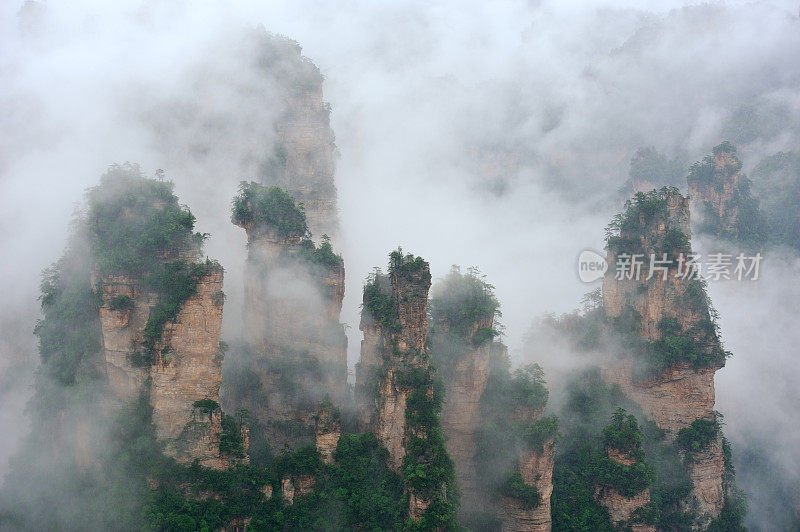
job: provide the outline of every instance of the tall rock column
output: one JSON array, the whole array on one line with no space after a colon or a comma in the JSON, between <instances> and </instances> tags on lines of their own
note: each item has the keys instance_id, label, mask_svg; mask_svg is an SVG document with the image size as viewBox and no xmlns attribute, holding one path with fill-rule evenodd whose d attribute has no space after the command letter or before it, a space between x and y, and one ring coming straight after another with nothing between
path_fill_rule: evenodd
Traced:
<instances>
[{"instance_id":1,"label":"tall rock column","mask_svg":"<svg viewBox=\"0 0 800 532\"><path fill-rule=\"evenodd\" d=\"M738 198L740 186L740 172L742 165L736 154L736 148L727 141L714 148L711 155L707 156L704 160L693 165L687 178L692 213L696 223L713 225L720 235L734 233L739 214Z\"/></svg>"},{"instance_id":2,"label":"tall rock column","mask_svg":"<svg viewBox=\"0 0 800 532\"><path fill-rule=\"evenodd\" d=\"M408 517L427 529L454 526L457 505L453 464L447 453L439 421L441 402L440 392L436 390L426 348L428 291L431 285L430 265L422 259L398 250L390 254L390 266L388 276L376 272L365 285L361 327L366 335L362 346L362 359L359 365L357 388L362 421L368 429L372 429L388 451L388 466L401 474L409 498Z\"/></svg>"},{"instance_id":3,"label":"tall rock column","mask_svg":"<svg viewBox=\"0 0 800 532\"><path fill-rule=\"evenodd\" d=\"M638 339L640 353L623 353L616 362L603 369L603 376L611 383L618 384L625 394L639 404L646 415L673 440L697 419L714 420L714 373L724 365L726 355L721 346L704 285L686 260L692 253L689 241L689 210L687 200L675 189L664 188L659 191L637 194L627 206L625 212L612 223L613 234L609 235L607 260L610 267L603 280L603 302L605 313L617 330ZM693 495L704 519L718 516L724 503L721 445L718 441L707 453L695 456L688 466L694 485ZM621 273L617 266L637 259L643 262L639 275ZM656 259L669 261L667 269L650 272L650 255Z\"/></svg>"},{"instance_id":4,"label":"tall rock column","mask_svg":"<svg viewBox=\"0 0 800 532\"><path fill-rule=\"evenodd\" d=\"M329 239L323 237L318 245L311 240L303 209L288 192L276 187L267 188L253 182L241 184L240 191L234 202L233 222L246 230L248 239L248 256L245 275L245 334L248 345L247 363L260 381L260 396L250 399L246 406L264 427L269 446L276 448L314 440L316 408L326 396L337 404L345 397L347 381L346 336L339 320L344 292L345 271L342 258L334 253Z\"/></svg>"},{"instance_id":5,"label":"tall rock column","mask_svg":"<svg viewBox=\"0 0 800 532\"><path fill-rule=\"evenodd\" d=\"M197 460L202 466L225 468L234 457L221 453L219 444L222 427L222 413L219 405L222 357L220 339L224 299L222 266L213 261L199 259L203 236L192 233L194 218L188 210L178 204L170 183L142 177L137 166L114 166L89 193L92 236L91 245L95 263L92 281L101 300L100 317L105 368L111 393L116 401L124 403L140 398L149 401L158 440L164 444L164 453L185 464Z\"/></svg>"},{"instance_id":6,"label":"tall rock column","mask_svg":"<svg viewBox=\"0 0 800 532\"><path fill-rule=\"evenodd\" d=\"M454 461L458 485L461 493L461 520L467 523L470 515L485 509L486 501L477 469L478 439L483 423L481 400L487 385L493 346L492 340L497 333L494 329L495 316L499 314L499 303L493 294L493 287L486 282L477 270L471 269L465 274L455 265L446 277L433 287L431 301L431 327L429 334L431 358L445 384L445 399L442 412L442 425L445 435L448 452Z\"/></svg>"}]
</instances>

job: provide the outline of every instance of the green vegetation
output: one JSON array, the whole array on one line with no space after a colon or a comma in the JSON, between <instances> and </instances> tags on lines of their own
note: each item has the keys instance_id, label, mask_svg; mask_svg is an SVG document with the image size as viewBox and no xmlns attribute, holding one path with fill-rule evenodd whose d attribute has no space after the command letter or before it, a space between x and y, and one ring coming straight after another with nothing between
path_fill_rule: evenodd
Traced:
<instances>
[{"instance_id":1,"label":"green vegetation","mask_svg":"<svg viewBox=\"0 0 800 532\"><path fill-rule=\"evenodd\" d=\"M391 289L388 278L376 269L376 271L369 275L363 290L364 300L363 307L369 314L375 322L380 324L384 328L389 331L397 329L399 325L397 322L397 311L394 305L391 294Z\"/></svg>"},{"instance_id":2,"label":"green vegetation","mask_svg":"<svg viewBox=\"0 0 800 532\"><path fill-rule=\"evenodd\" d=\"M626 452L633 454L640 450L643 438L635 416L626 413L625 409L619 407L612 415L610 424L603 429L603 442L606 448L611 448Z\"/></svg>"},{"instance_id":3,"label":"green vegetation","mask_svg":"<svg viewBox=\"0 0 800 532\"><path fill-rule=\"evenodd\" d=\"M218 402L214 400L210 399L201 399L193 403L193 407L199 409L203 414L210 415L220 410L220 406Z\"/></svg>"},{"instance_id":4,"label":"green vegetation","mask_svg":"<svg viewBox=\"0 0 800 532\"><path fill-rule=\"evenodd\" d=\"M531 448L539 452L543 452L545 443L551 440L556 440L558 437L559 424L558 417L554 415L549 415L542 417L523 427L523 441Z\"/></svg>"},{"instance_id":5,"label":"green vegetation","mask_svg":"<svg viewBox=\"0 0 800 532\"><path fill-rule=\"evenodd\" d=\"M646 192L637 192L631 199L626 202L623 212L615 216L606 228L606 240L609 247L616 250L616 245L621 243L621 239L625 239L632 234L636 235L641 234L657 220L663 219L668 214L667 203L667 198L669 194L678 190L674 187L663 187L663 188Z\"/></svg>"},{"instance_id":6,"label":"green vegetation","mask_svg":"<svg viewBox=\"0 0 800 532\"><path fill-rule=\"evenodd\" d=\"M730 353L724 351L717 340L717 325L711 319L699 322L689 330L685 331L674 318L664 318L659 322L658 327L662 334L661 339L653 342L642 343L640 347L641 354L647 358L648 365L645 371L652 375L661 374L666 368L676 365L688 363L696 368L722 366Z\"/></svg>"},{"instance_id":7,"label":"green vegetation","mask_svg":"<svg viewBox=\"0 0 800 532\"><path fill-rule=\"evenodd\" d=\"M525 509L531 509L537 507L541 502L541 496L535 485L529 485L524 482L521 475L518 471L513 471L501 486L500 493L505 496L515 499L520 502Z\"/></svg>"},{"instance_id":8,"label":"green vegetation","mask_svg":"<svg viewBox=\"0 0 800 532\"><path fill-rule=\"evenodd\" d=\"M389 256L389 271L390 275L397 275L403 277L411 277L422 274L430 283L430 274L426 267L427 263L423 258L409 253L405 255L401 247L396 250L391 252Z\"/></svg>"},{"instance_id":9,"label":"green vegetation","mask_svg":"<svg viewBox=\"0 0 800 532\"><path fill-rule=\"evenodd\" d=\"M125 311L133 309L134 305L133 300L129 296L120 294L116 296L109 300L108 305L109 310L121 311Z\"/></svg>"},{"instance_id":10,"label":"green vegetation","mask_svg":"<svg viewBox=\"0 0 800 532\"><path fill-rule=\"evenodd\" d=\"M501 315L499 302L494 294L494 288L476 268L469 268L466 274L462 274L458 266L453 266L445 278L433 286L430 305L433 324L444 323L451 332L465 339L472 333L471 343L475 346L481 345L499 334L489 326L481 327L472 334L476 325L483 323L491 324L494 318Z\"/></svg>"},{"instance_id":11,"label":"green vegetation","mask_svg":"<svg viewBox=\"0 0 800 532\"><path fill-rule=\"evenodd\" d=\"M568 386L565 407L561 413L562 431L554 471L554 489L552 499L553 530L611 530L608 512L594 500L595 486L602 485L612 487L624 496L632 496L646 487L650 488L651 503L636 514L634 520L652 524L663 530L684 530L691 525L692 515L683 512L682 502L692 490L691 481L675 447L666 443L663 432L650 422L641 422L642 416L636 405L624 396L618 387L606 384L596 369L575 376ZM636 461L632 466L625 466L609 459L606 450L608 444L622 446ZM612 421L607 425L603 425L604 418Z\"/></svg>"},{"instance_id":12,"label":"green vegetation","mask_svg":"<svg viewBox=\"0 0 800 532\"><path fill-rule=\"evenodd\" d=\"M680 429L676 438L676 443L677 447L687 453L697 453L707 449L710 444L719 436L720 430L720 423L717 415L714 420L699 418L692 422L690 426Z\"/></svg>"},{"instance_id":13,"label":"green vegetation","mask_svg":"<svg viewBox=\"0 0 800 532\"><path fill-rule=\"evenodd\" d=\"M222 431L220 435L219 449L221 453L236 457L244 457L245 452L243 440L240 427L232 416L228 415L224 415L221 421L221 425Z\"/></svg>"},{"instance_id":14,"label":"green vegetation","mask_svg":"<svg viewBox=\"0 0 800 532\"><path fill-rule=\"evenodd\" d=\"M690 249L690 243L688 235L681 230L672 228L668 230L664 238L663 247L665 252L670 253L673 260L676 260L678 253L689 253Z\"/></svg>"},{"instance_id":15,"label":"green vegetation","mask_svg":"<svg viewBox=\"0 0 800 532\"><path fill-rule=\"evenodd\" d=\"M548 394L541 368L535 364L520 368L510 374L501 344L494 344L491 353L489 376L485 391L481 398L481 408L483 423L478 434L475 464L488 497L495 499L502 495L516 499L524 508L532 508L540 504L540 496L535 485L526 485L516 467L520 448L544 453L546 444L558 438L559 422L555 416L539 417L547 402ZM480 518L485 521L487 516Z\"/></svg>"},{"instance_id":16,"label":"green vegetation","mask_svg":"<svg viewBox=\"0 0 800 532\"><path fill-rule=\"evenodd\" d=\"M299 238L308 236L308 229L303 204L297 204L288 192L276 186L266 187L258 183L241 181L239 188L239 194L233 199L232 216L231 221L236 225L254 229L258 231L269 231L281 238Z\"/></svg>"},{"instance_id":17,"label":"green vegetation","mask_svg":"<svg viewBox=\"0 0 800 532\"><path fill-rule=\"evenodd\" d=\"M453 463L447 452L439 420L444 392L444 386L440 379L433 379L431 368L411 367L396 373L398 386L410 391L406 404L406 453L403 458L401 470L403 479L407 486L424 499L431 501L430 505L418 521L408 520L407 527L413 530L454 529L456 525L456 514L459 498Z\"/></svg>"},{"instance_id":18,"label":"green vegetation","mask_svg":"<svg viewBox=\"0 0 800 532\"><path fill-rule=\"evenodd\" d=\"M169 182L144 178L138 165L127 163L123 165L114 165L101 177L100 185L87 191L89 210L87 222L91 238L91 247L99 272L103 274L114 274L121 273L136 276L157 270L168 256L176 258L199 249L207 235L193 232L195 218L187 208L178 204L177 198L173 193L174 185Z\"/></svg>"},{"instance_id":19,"label":"green vegetation","mask_svg":"<svg viewBox=\"0 0 800 532\"><path fill-rule=\"evenodd\" d=\"M307 238L301 241L299 254L306 262L321 267L324 271L329 271L342 268L344 263L341 255L334 253L329 236L323 234L320 246L316 247L312 240Z\"/></svg>"},{"instance_id":20,"label":"green vegetation","mask_svg":"<svg viewBox=\"0 0 800 532\"><path fill-rule=\"evenodd\" d=\"M38 338L43 374L64 386L74 385L101 352L101 333L98 309L98 298L91 286L87 253L82 249L79 239L75 238L62 259L43 273L40 301L43 318L37 322L34 333Z\"/></svg>"},{"instance_id":21,"label":"green vegetation","mask_svg":"<svg viewBox=\"0 0 800 532\"><path fill-rule=\"evenodd\" d=\"M509 406L516 407L526 407L535 410L540 410L544 408L548 399L549 393L545 385L544 374L542 369L539 365L534 363L519 368L514 371L507 388L506 394L508 395L511 402Z\"/></svg>"}]
</instances>

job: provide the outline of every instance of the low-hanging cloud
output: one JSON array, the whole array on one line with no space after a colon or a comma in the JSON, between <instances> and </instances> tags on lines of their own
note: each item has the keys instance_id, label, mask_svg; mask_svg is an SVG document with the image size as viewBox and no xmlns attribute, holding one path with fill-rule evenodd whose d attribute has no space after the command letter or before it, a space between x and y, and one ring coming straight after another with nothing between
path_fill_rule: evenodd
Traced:
<instances>
[{"instance_id":1,"label":"low-hanging cloud","mask_svg":"<svg viewBox=\"0 0 800 532\"><path fill-rule=\"evenodd\" d=\"M618 191L626 179L629 160L637 147L649 144L689 165L726 136L742 134L741 154L747 170L765 154L798 146L800 23L795 2L703 4L611 0L593 5L547 1L480 4L408 2L394 4L305 2L175 3L127 0L123 2L8 2L0 8L2 105L0 152L0 250L6 258L0 272L2 294L0 370L21 377L0 382L4 407L0 422L0 475L26 425L19 413L36 359L32 328L37 316L38 273L60 255L74 207L110 163L131 160L151 172L161 168L176 182L176 193L198 216L198 230L212 234L205 251L226 267L225 336L237 335L242 296L246 236L229 222L229 204L239 180L251 177L275 143L272 125L281 109L279 88L252 70L244 35L258 25L297 40L326 76L325 99L333 104L332 124L341 156L337 173L342 231L336 246L343 251L348 276L343 321L350 325L350 363L355 363L359 342L357 326L362 279L400 243L430 261L434 277L442 277L453 263L479 266L497 288L512 356L535 315L571 310L589 288L578 281L574 262L583 248L602 248L602 228L618 208ZM723 318L723 337L744 367L759 367L764 381L777 377L778 367L760 363L769 354L734 324L747 301L760 303L768 316L792 316L791 303L770 287L756 296L711 289ZM733 433L743 427L744 368L733 359L718 378L719 404ZM730 125L741 106L777 116L774 127L745 134ZM778 406L792 397L782 394L763 419L765 432L783 422ZM776 351L791 345L788 328L776 327ZM789 454L796 434L787 428L779 448Z\"/></svg>"}]
</instances>

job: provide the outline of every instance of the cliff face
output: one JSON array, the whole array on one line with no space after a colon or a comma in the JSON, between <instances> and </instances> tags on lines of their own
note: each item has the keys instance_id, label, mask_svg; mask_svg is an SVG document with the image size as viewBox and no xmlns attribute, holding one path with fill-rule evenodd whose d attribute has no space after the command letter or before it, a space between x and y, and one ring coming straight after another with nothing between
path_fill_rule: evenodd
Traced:
<instances>
[{"instance_id":1,"label":"cliff face","mask_svg":"<svg viewBox=\"0 0 800 532\"><path fill-rule=\"evenodd\" d=\"M282 156L279 160L278 175L282 177L277 183L291 191L295 197L305 205L310 231L316 235L327 234L334 238L338 232L338 215L334 179L336 150L333 131L330 127L330 106L323 101L321 78L319 84L290 93L286 96L286 110L276 126Z\"/></svg>"},{"instance_id":2,"label":"cliff face","mask_svg":"<svg viewBox=\"0 0 800 532\"><path fill-rule=\"evenodd\" d=\"M646 254L655 253L660 260L662 252L673 256L692 253L688 243L689 227L688 202L674 189L664 189L661 207L644 214L644 209L632 210L633 218L622 221L618 240L610 239L607 259L610 267L603 280L603 304L606 315L612 320L626 320L634 333L644 343L656 342L669 334L692 341L695 349L710 355L706 363L698 365L685 361L674 361L654 374L639 376L635 370L642 361L627 353L602 369L604 379L619 386L625 394L640 405L645 415L667 434L668 440L674 440L680 430L700 418L714 420L714 373L724 365L724 356L716 332L711 324L710 309L699 281L680 277L676 263L668 269L665 280L658 271L648 280L646 263L639 278L619 278L613 267L624 249ZM722 507L723 499L722 481L723 469L721 446L713 446L698 464L689 468L695 487L692 495L699 503L701 516L717 517ZM671 331L665 328L665 322L670 322ZM684 234L682 238L674 237L680 233Z\"/></svg>"},{"instance_id":3,"label":"cliff face","mask_svg":"<svg viewBox=\"0 0 800 532\"><path fill-rule=\"evenodd\" d=\"M427 313L428 292L431 284L429 265L424 263L417 271L406 272L396 269L389 274L391 306L395 325L390 330L372 318L362 319L362 323L371 323L364 328L373 334L368 338L366 332L362 350L361 368L370 370L374 376L380 362L385 371L377 383L378 395L369 405L369 397L363 409L376 411L373 416L375 433L389 451L390 463L394 469L399 469L405 454L406 436L406 405L412 391L400 382L399 375L407 366L428 369L427 359L423 356L427 331ZM361 382L362 386L375 386Z\"/></svg>"},{"instance_id":4,"label":"cliff face","mask_svg":"<svg viewBox=\"0 0 800 532\"><path fill-rule=\"evenodd\" d=\"M709 216L719 221L718 230L723 234L734 233L739 214L738 196L740 188L740 172L742 165L736 154L736 150L732 145L725 143L714 149L712 158L701 162L695 167L704 171L693 171L690 175L688 181L691 209L696 222L700 224L710 221Z\"/></svg>"},{"instance_id":5,"label":"cliff face","mask_svg":"<svg viewBox=\"0 0 800 532\"><path fill-rule=\"evenodd\" d=\"M486 345L470 352L458 361L451 377L446 383L446 397L442 413L442 425L445 433L448 452L454 461L460 490L462 495L462 508L474 508L480 503L482 498L479 492L480 481L476 469L475 460L477 452L477 437L482 423L480 399L486 387L491 346Z\"/></svg>"},{"instance_id":6,"label":"cliff face","mask_svg":"<svg viewBox=\"0 0 800 532\"><path fill-rule=\"evenodd\" d=\"M149 375L147 368L134 365L131 358L143 337L143 332L151 311L157 301L157 295L139 285L138 279L123 275L115 275L93 280L98 288L103 305L99 309L102 330L103 348L106 371L110 388L115 397L126 400L132 400L136 398L143 383ZM124 310L113 310L108 306L111 300L119 296L129 297L133 303L133 308Z\"/></svg>"},{"instance_id":7,"label":"cliff face","mask_svg":"<svg viewBox=\"0 0 800 532\"><path fill-rule=\"evenodd\" d=\"M597 501L608 510L610 519L613 525L618 528L629 527L633 530L640 531L655 532L655 526L638 523L629 523L635 512L650 502L650 489L646 488L631 497L624 496L611 487L605 486L597 486L594 495ZM618 463L625 465L632 465L637 462L627 451L611 448L606 448L608 457Z\"/></svg>"},{"instance_id":8,"label":"cliff face","mask_svg":"<svg viewBox=\"0 0 800 532\"><path fill-rule=\"evenodd\" d=\"M219 434L221 430L221 413L218 408L211 412L202 412L193 406L196 401L209 400L219 404L219 393L222 377L221 370L220 335L224 297L222 293L223 273L221 268L215 268L197 280L197 292L184 302L175 320L166 324L159 344L151 360L142 361L144 329L150 315L158 300L158 296L144 287L140 279L120 275L103 277L96 281L103 304L100 309L104 353L109 385L115 397L123 401L134 400L142 390L148 396L158 439L165 443L165 453L185 463L198 459L202 465L220 469L228 466L230 461L219 453ZM119 296L130 298L131 308L113 311L112 300Z\"/></svg>"},{"instance_id":9,"label":"cliff face","mask_svg":"<svg viewBox=\"0 0 800 532\"><path fill-rule=\"evenodd\" d=\"M347 376L346 355L347 341L343 326L339 321L344 291L345 273L343 263L324 268L301 259L301 236L278 237L272 232L246 227L249 252L245 278L245 329L252 356L253 369L260 380L266 400L246 406L266 428L270 445L277 448L314 437L316 407L326 395L339 402L345 393Z\"/></svg>"},{"instance_id":10,"label":"cliff face","mask_svg":"<svg viewBox=\"0 0 800 532\"><path fill-rule=\"evenodd\" d=\"M603 281L603 304L606 315L616 319L633 310L639 318L639 333L642 338L655 341L661 337L658 325L663 318L676 318L685 329L699 321L705 308L692 308L683 304L690 282L676 276L674 267L666 278L657 271L648 281L650 253L655 254L657 260L662 259L662 254L665 250L665 240L669 232L678 232L688 236L690 232L688 201L673 188L664 199L666 211L661 215L649 220L639 219L637 226L645 225L644 230L620 230L620 237L626 243L627 249L618 251L610 247L606 258L609 266ZM617 279L614 266L622 252L632 252L644 255L639 279ZM669 250L675 253L690 253L687 246Z\"/></svg>"},{"instance_id":11,"label":"cliff face","mask_svg":"<svg viewBox=\"0 0 800 532\"><path fill-rule=\"evenodd\" d=\"M438 419L441 399L436 391L426 349L428 292L431 285L429 264L418 257L405 255L399 250L392 253L389 276L376 273L365 286L361 328L365 333L362 349L362 358L358 368L356 388L361 418L366 430L373 430L388 452L388 466L403 475L409 502L408 516L413 520L452 525L455 512L451 494L452 462L447 454ZM414 478L406 477L409 466L414 473ZM430 509L436 509L433 516L428 515ZM431 478L420 484L420 478Z\"/></svg>"},{"instance_id":12,"label":"cliff face","mask_svg":"<svg viewBox=\"0 0 800 532\"><path fill-rule=\"evenodd\" d=\"M230 462L219 455L219 434L221 430L221 410L206 415L192 405L198 400L209 399L219 402L219 392L222 379L221 367L220 338L223 308L222 291L223 273L221 268L198 280L196 293L185 302L175 322L166 324L163 336L165 345L169 347L174 354L161 356L150 368L151 385L150 392L153 416L158 438L166 442L165 453L177 458L185 456L200 460L201 464L216 468L225 468Z\"/></svg>"},{"instance_id":13,"label":"cliff face","mask_svg":"<svg viewBox=\"0 0 800 532\"><path fill-rule=\"evenodd\" d=\"M542 451L531 449L522 452L518 460L517 469L526 485L535 486L540 496L540 502L535 508L527 508L516 499L504 496L500 497L500 512L503 519L503 531L551 531L551 497L553 489L552 481L555 450L555 441L551 439L543 444Z\"/></svg>"},{"instance_id":14,"label":"cliff face","mask_svg":"<svg viewBox=\"0 0 800 532\"><path fill-rule=\"evenodd\" d=\"M476 467L476 458L478 442L478 435L482 425L481 398L488 382L492 343L487 342L480 346L471 348L456 360L453 367L439 367L439 371L444 374L446 394L442 412L442 425L446 438L448 454L453 458L462 502L462 513L484 506L484 496L480 490L480 482ZM492 328L494 315L490 315L475 324L464 341L464 346L471 346L476 331L482 328ZM449 325L446 321L441 321L436 324L437 331L447 332Z\"/></svg>"}]
</instances>

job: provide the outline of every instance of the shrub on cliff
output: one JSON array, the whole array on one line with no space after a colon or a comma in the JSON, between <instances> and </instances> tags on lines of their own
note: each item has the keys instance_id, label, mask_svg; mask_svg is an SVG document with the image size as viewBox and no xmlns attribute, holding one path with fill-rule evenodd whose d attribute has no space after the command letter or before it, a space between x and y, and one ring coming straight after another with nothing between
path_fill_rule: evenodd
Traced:
<instances>
[{"instance_id":1,"label":"shrub on cliff","mask_svg":"<svg viewBox=\"0 0 800 532\"><path fill-rule=\"evenodd\" d=\"M615 241L613 237L619 237L625 235L641 233L647 229L651 223L666 216L668 212L666 197L674 191L678 190L674 187L664 187L647 192L637 192L632 199L627 200L623 212L615 216L606 228L606 242Z\"/></svg>"},{"instance_id":2,"label":"shrub on cliff","mask_svg":"<svg viewBox=\"0 0 800 532\"><path fill-rule=\"evenodd\" d=\"M430 505L423 513L419 520L408 520L407 525L411 530L454 529L459 498L453 463L447 452L439 419L444 391L444 386L440 379L433 378L431 368L407 368L397 374L397 385L410 392L406 404L406 453L403 458L401 470L403 479L407 486L424 499L430 501Z\"/></svg>"},{"instance_id":3,"label":"shrub on cliff","mask_svg":"<svg viewBox=\"0 0 800 532\"><path fill-rule=\"evenodd\" d=\"M612 415L610 423L603 430L603 438L605 447L627 452L635 452L641 448L642 440L642 434L640 430L635 416L626 413L625 409L619 407Z\"/></svg>"},{"instance_id":4,"label":"shrub on cliff","mask_svg":"<svg viewBox=\"0 0 800 532\"><path fill-rule=\"evenodd\" d=\"M297 237L304 237L308 235L308 229L303 204L296 204L291 195L285 190L275 186L267 187L253 181L249 182L241 181L239 188L239 192L233 201L231 221L236 225L253 228L257 231L273 231L275 235L282 238Z\"/></svg>"},{"instance_id":5,"label":"shrub on cliff","mask_svg":"<svg viewBox=\"0 0 800 532\"><path fill-rule=\"evenodd\" d=\"M186 206L181 206L173 192L174 185L170 182L145 178L137 165L127 163L123 165L112 165L101 178L100 184L87 192L89 207L87 222L91 234L92 252L99 270L103 274L120 273L136 275L154 271L169 257L175 259L200 248L207 235L193 232L195 218Z\"/></svg>"},{"instance_id":6,"label":"shrub on cliff","mask_svg":"<svg viewBox=\"0 0 800 532\"><path fill-rule=\"evenodd\" d=\"M334 253L329 235L323 235L320 245L317 247L311 239L302 239L300 246L299 254L306 262L320 267L326 271L330 271L343 267L343 260L342 256Z\"/></svg>"},{"instance_id":7,"label":"shrub on cliff","mask_svg":"<svg viewBox=\"0 0 800 532\"><path fill-rule=\"evenodd\" d=\"M363 289L364 303L364 309L374 321L389 331L395 330L398 326L397 319L397 312L392 301L391 290L388 281L378 269L368 276Z\"/></svg>"},{"instance_id":8,"label":"shrub on cliff","mask_svg":"<svg viewBox=\"0 0 800 532\"><path fill-rule=\"evenodd\" d=\"M687 427L680 429L676 438L676 446L687 453L698 453L708 448L711 443L717 438L720 432L720 423L717 415L714 420L699 418L695 420Z\"/></svg>"},{"instance_id":9,"label":"shrub on cliff","mask_svg":"<svg viewBox=\"0 0 800 532\"><path fill-rule=\"evenodd\" d=\"M495 317L500 316L499 302L494 294L494 288L476 268L469 268L466 274L462 274L458 266L453 266L447 276L433 286L430 305L434 325L443 324L455 334L467 340L468 335L472 334L472 344L478 346L494 337L498 333L489 326L473 331L476 325L482 322L490 324Z\"/></svg>"}]
</instances>

